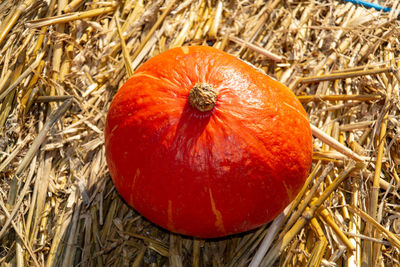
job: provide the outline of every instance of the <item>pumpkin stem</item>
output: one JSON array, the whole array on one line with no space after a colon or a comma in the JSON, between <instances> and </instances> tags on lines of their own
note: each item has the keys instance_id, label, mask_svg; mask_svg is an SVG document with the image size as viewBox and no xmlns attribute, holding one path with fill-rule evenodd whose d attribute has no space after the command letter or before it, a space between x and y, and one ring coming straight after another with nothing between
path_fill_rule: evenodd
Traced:
<instances>
[{"instance_id":1,"label":"pumpkin stem","mask_svg":"<svg viewBox=\"0 0 400 267\"><path fill-rule=\"evenodd\" d=\"M190 90L188 97L189 104L194 108L198 109L198 110L203 112L210 111L212 110L216 103L217 97L217 92L213 89L212 85L205 83L196 83L194 87Z\"/></svg>"}]
</instances>

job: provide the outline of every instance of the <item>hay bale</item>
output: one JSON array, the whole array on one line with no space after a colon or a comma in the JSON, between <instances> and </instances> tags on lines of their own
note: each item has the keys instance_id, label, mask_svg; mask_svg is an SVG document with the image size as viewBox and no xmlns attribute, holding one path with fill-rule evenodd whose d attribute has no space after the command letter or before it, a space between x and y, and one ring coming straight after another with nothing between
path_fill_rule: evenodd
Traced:
<instances>
[{"instance_id":1,"label":"hay bale","mask_svg":"<svg viewBox=\"0 0 400 267\"><path fill-rule=\"evenodd\" d=\"M390 0L384 2L390 9L377 10L341 1L251 1L177 0L89 2L80 0L66 1L3 0L0 4L0 212L0 263L5 266L79 266L202 266L287 265L334 266L339 265L360 266L363 261L372 266L399 266L400 230L398 195L400 154L399 117L399 42L398 1ZM105 162L103 134L106 113L111 99L120 86L143 61L172 47L196 44L211 45L244 59L287 85L298 95L309 115L314 134L314 163L305 187L289 208L272 223L251 232L215 240L201 240L172 234L153 225L125 204L114 189Z\"/></svg>"}]
</instances>

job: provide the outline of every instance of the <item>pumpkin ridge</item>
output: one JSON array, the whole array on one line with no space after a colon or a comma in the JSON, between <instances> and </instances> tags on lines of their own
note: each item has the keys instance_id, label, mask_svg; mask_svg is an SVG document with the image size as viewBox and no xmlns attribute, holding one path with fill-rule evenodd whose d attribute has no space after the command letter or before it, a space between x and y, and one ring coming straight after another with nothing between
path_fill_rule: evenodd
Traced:
<instances>
[{"instance_id":1,"label":"pumpkin ridge","mask_svg":"<svg viewBox=\"0 0 400 267\"><path fill-rule=\"evenodd\" d=\"M156 76L156 73L150 71L144 70L142 71L140 71L133 74L130 79L140 78L144 77L156 80L160 82L165 83L174 88L179 87L181 86L177 84L172 81L167 77L161 76L163 75Z\"/></svg>"},{"instance_id":2,"label":"pumpkin ridge","mask_svg":"<svg viewBox=\"0 0 400 267\"><path fill-rule=\"evenodd\" d=\"M302 113L297 109L291 105L286 102L283 102L283 104L290 108L292 110L296 112L300 115L301 115L301 116L307 123L308 125L309 121L303 113Z\"/></svg>"},{"instance_id":3,"label":"pumpkin ridge","mask_svg":"<svg viewBox=\"0 0 400 267\"><path fill-rule=\"evenodd\" d=\"M233 114L229 112L224 112L226 113L220 114L222 113L216 114L216 117L224 117L217 120L225 122L221 125L217 125L214 127L222 127L220 128L226 127L230 129L231 134L235 136L240 137L239 141L247 146L251 146L253 150L255 150L259 152L262 147L264 152L268 152L268 150L265 143L259 135L259 134L254 132L256 131L249 127L248 122L248 118L243 118L243 112L239 121L237 117L230 118ZM242 131L243 128L249 128L249 131ZM263 153L264 155L267 153Z\"/></svg>"},{"instance_id":4,"label":"pumpkin ridge","mask_svg":"<svg viewBox=\"0 0 400 267\"><path fill-rule=\"evenodd\" d=\"M294 199L295 196L293 194L293 190L286 184L285 179L281 179L281 181L284 187L289 198L290 199Z\"/></svg>"},{"instance_id":5,"label":"pumpkin ridge","mask_svg":"<svg viewBox=\"0 0 400 267\"><path fill-rule=\"evenodd\" d=\"M171 231L175 231L175 228L173 220L172 205L172 200L168 200L167 218L167 225L170 230L171 228Z\"/></svg>"},{"instance_id":6,"label":"pumpkin ridge","mask_svg":"<svg viewBox=\"0 0 400 267\"><path fill-rule=\"evenodd\" d=\"M208 188L210 198L210 202L212 211L216 218L215 224L216 228L224 234L226 234L226 232L222 216L221 212L216 208L215 200L214 200L211 188Z\"/></svg>"}]
</instances>

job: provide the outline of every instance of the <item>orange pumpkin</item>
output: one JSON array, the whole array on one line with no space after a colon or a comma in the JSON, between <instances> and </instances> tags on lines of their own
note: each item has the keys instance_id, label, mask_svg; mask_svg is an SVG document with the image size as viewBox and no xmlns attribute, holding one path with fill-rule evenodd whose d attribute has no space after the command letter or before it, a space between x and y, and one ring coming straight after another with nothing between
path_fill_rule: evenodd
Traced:
<instances>
[{"instance_id":1,"label":"orange pumpkin","mask_svg":"<svg viewBox=\"0 0 400 267\"><path fill-rule=\"evenodd\" d=\"M211 47L195 46L171 49L150 59L142 65L117 93L112 101L106 121L105 140L107 163L116 188L126 202L151 221L173 232L205 238L219 237L251 230L273 220L294 198L301 188L309 171L312 158L312 137L307 115L298 99L288 88L235 57Z\"/></svg>"}]
</instances>

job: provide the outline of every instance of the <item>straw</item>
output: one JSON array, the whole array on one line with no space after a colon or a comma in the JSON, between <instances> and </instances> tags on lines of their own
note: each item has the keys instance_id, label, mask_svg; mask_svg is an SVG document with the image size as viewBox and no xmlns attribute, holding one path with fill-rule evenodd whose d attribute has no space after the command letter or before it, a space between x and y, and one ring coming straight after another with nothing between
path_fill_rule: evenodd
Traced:
<instances>
[{"instance_id":1,"label":"straw","mask_svg":"<svg viewBox=\"0 0 400 267\"><path fill-rule=\"evenodd\" d=\"M362 266L398 266L400 257L398 217L400 176L399 92L400 86L398 43L400 1L280 1L164 0L88 1L76 0L22 1L2 0L0 6L0 266L207 266ZM208 44L250 63L290 88L304 107L313 133L312 165L302 188L288 209L273 221L248 232L222 238L208 240L173 234L153 224L122 200L115 188L107 166L104 135L107 112L115 93L143 62L173 47Z\"/></svg>"}]
</instances>

